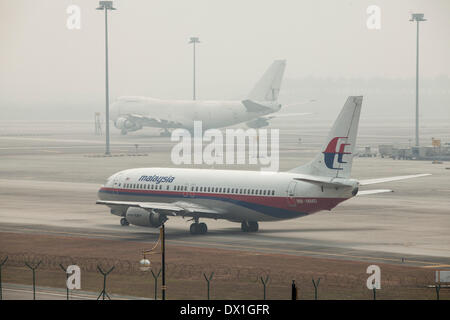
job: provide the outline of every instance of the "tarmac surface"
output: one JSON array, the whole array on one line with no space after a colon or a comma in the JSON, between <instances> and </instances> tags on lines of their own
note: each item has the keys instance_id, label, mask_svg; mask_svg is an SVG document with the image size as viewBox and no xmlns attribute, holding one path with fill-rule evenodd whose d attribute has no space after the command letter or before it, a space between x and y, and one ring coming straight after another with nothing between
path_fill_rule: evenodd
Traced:
<instances>
[{"instance_id":1,"label":"tarmac surface","mask_svg":"<svg viewBox=\"0 0 450 320\"><path fill-rule=\"evenodd\" d=\"M373 178L431 172L432 176L371 186L364 189L392 188L394 193L360 196L343 203L333 210L293 220L261 223L259 233L241 233L239 224L226 221L204 219L208 226L208 235L192 236L189 232L190 222L181 218L170 218L166 225L168 244L279 253L394 263L406 263L418 266L450 266L450 176L449 163L433 164L428 161L409 161L374 158L355 158L352 175L356 178ZM170 149L176 143L167 138L157 136L157 131L151 129L121 137L112 127L112 157L103 157L104 137L92 135L91 123L39 124L18 123L2 129L0 136L0 232L51 234L92 238L117 239L124 241L155 241L159 230L133 226L123 227L119 225L119 218L110 214L107 207L95 204L97 190L107 177L118 171L131 167L173 166L170 161ZM319 150L331 122L323 121L316 125L310 119L299 129L292 125L280 130L280 170L286 170L306 162ZM406 143L410 133L402 127L397 131L387 123L385 129L373 125L363 131L358 140L358 147L399 141ZM234 165L226 168L258 170L257 166ZM443 134L447 128L444 124L435 130Z\"/></svg>"}]
</instances>

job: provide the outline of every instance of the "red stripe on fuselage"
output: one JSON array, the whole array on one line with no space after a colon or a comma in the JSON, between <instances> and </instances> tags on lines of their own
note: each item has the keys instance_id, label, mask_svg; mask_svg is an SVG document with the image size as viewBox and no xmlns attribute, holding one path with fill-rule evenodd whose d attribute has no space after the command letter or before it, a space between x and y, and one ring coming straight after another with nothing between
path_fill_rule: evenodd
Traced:
<instances>
[{"instance_id":1,"label":"red stripe on fuselage","mask_svg":"<svg viewBox=\"0 0 450 320\"><path fill-rule=\"evenodd\" d=\"M168 196L177 197L185 200L191 198L213 198L210 200L225 201L230 200L239 201L292 211L304 213L314 213L323 210L330 210L343 201L347 200L347 198L322 198L300 197L293 197L293 198L274 196L264 196L231 194L201 193L184 191L184 192L174 191L135 189L122 189L103 187L100 190L112 192L126 193L131 195L136 194L146 194L154 196Z\"/></svg>"}]
</instances>

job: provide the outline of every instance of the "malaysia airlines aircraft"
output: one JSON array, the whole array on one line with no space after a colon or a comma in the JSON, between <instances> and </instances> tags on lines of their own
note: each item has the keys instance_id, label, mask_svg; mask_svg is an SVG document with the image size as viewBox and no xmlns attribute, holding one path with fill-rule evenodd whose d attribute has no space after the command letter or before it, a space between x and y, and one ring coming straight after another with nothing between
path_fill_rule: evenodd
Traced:
<instances>
[{"instance_id":1,"label":"malaysia airlines aircraft","mask_svg":"<svg viewBox=\"0 0 450 320\"><path fill-rule=\"evenodd\" d=\"M141 168L121 171L111 176L99 190L97 203L111 207L111 213L122 217L121 225L131 224L150 227L159 227L171 216L191 217L194 222L189 229L192 234L203 234L208 231L205 223L199 223L199 218L223 219L240 223L243 232L253 232L258 230L258 222L298 218L324 210L331 210L340 203L357 195L392 192L386 189L359 191L360 186L424 176L429 174L419 174L357 181L350 178L353 157L362 102L362 96L351 96L347 100L332 128L321 152L310 162L286 172L276 172L272 173L256 171L166 168Z\"/></svg>"},{"instance_id":2,"label":"malaysia airlines aircraft","mask_svg":"<svg viewBox=\"0 0 450 320\"><path fill-rule=\"evenodd\" d=\"M203 129L221 128L245 122L249 127L256 128L268 125L270 119L283 116L290 116L294 114L276 114L282 107L277 101L286 64L286 60L275 60L255 86L246 99L241 101L207 101L185 100L164 100L146 97L121 97L111 107L111 115L116 128L120 129L122 134L139 130L146 126L163 128L162 135L169 135L169 129L182 128L193 130L194 121L202 121ZM296 115L303 115L306 113L297 113Z\"/></svg>"}]
</instances>

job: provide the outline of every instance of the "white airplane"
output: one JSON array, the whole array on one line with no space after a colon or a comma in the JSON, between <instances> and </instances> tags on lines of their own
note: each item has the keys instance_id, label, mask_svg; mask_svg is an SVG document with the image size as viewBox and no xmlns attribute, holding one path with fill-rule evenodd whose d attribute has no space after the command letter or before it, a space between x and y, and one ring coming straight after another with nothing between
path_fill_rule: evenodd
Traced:
<instances>
[{"instance_id":1,"label":"white airplane","mask_svg":"<svg viewBox=\"0 0 450 320\"><path fill-rule=\"evenodd\" d=\"M358 191L361 186L385 182L425 176L430 174L421 174L364 180L351 179L350 175L362 102L362 96L351 96L347 100L332 128L321 152L310 162L286 172L277 172L271 173L256 171L167 168L140 168L121 171L111 176L99 190L97 203L111 207L111 213L122 217L121 224L126 225L130 224L157 228L172 216L190 217L194 222L189 229L192 234L203 234L207 232L206 223L199 223L199 218L223 219L241 223L242 231L253 232L258 230L258 222L299 218L323 210L330 210L340 203L357 195L372 194L393 191L385 189Z\"/></svg>"},{"instance_id":2,"label":"white airplane","mask_svg":"<svg viewBox=\"0 0 450 320\"><path fill-rule=\"evenodd\" d=\"M275 60L252 90L246 100L238 101L207 101L185 100L164 100L146 97L121 97L111 107L111 116L116 128L120 129L122 134L139 130L145 127L155 127L164 129L160 135L169 135L168 129L183 128L193 131L194 121L202 121L203 129L221 128L245 122L249 127L256 128L268 125L270 119L280 116L304 115L308 113L288 114L274 114L281 109L281 105L277 101L286 64L286 60Z\"/></svg>"}]
</instances>

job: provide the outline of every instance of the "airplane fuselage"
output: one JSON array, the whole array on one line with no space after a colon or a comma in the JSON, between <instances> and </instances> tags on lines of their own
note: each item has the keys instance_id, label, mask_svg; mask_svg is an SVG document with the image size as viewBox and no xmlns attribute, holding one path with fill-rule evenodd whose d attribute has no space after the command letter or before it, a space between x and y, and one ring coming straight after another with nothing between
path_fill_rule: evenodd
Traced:
<instances>
[{"instance_id":1,"label":"airplane fuselage","mask_svg":"<svg viewBox=\"0 0 450 320\"><path fill-rule=\"evenodd\" d=\"M349 96L332 127L322 148L311 161L284 172L167 168L140 168L121 171L111 176L98 192L99 199L96 203L110 207L111 213L122 217L120 221L122 226L134 225L158 228L171 216L191 217L194 222L190 226L190 234L206 234L208 229L206 223L198 221L205 218L224 219L241 223L241 231L246 232L255 232L259 230L258 221L273 221L298 218L323 210L331 210L340 203L357 195L384 193L393 191L388 189L370 190L359 191L359 187L379 183L421 177L430 174L419 174L372 179L357 180L350 177L356 143L356 138L362 103L362 96ZM242 101L248 110L261 108L261 105L255 104L250 100Z\"/></svg>"},{"instance_id":2,"label":"airplane fuselage","mask_svg":"<svg viewBox=\"0 0 450 320\"><path fill-rule=\"evenodd\" d=\"M249 121L264 115L276 112L281 108L276 102L264 102L265 109L249 111L245 106L242 101L201 101L179 100L165 100L142 97L125 97L120 99L111 106L111 118L120 130L124 125L125 121L134 122L139 125L136 129L146 126L150 127L169 128L184 128L192 131L194 125L194 121L201 121L204 129L221 128ZM131 127L129 131L135 131Z\"/></svg>"},{"instance_id":3,"label":"airplane fuselage","mask_svg":"<svg viewBox=\"0 0 450 320\"><path fill-rule=\"evenodd\" d=\"M218 213L220 218L238 222L243 221L272 221L297 218L323 210L330 210L340 203L352 197L352 187L337 188L324 186L319 184L296 180L303 175L285 172L273 173L254 171L224 170L194 169L166 168L141 168L122 171L110 177L97 193L100 200L143 202L174 203L183 201L196 204L205 208L214 208ZM116 214L121 215L120 209Z\"/></svg>"}]
</instances>

